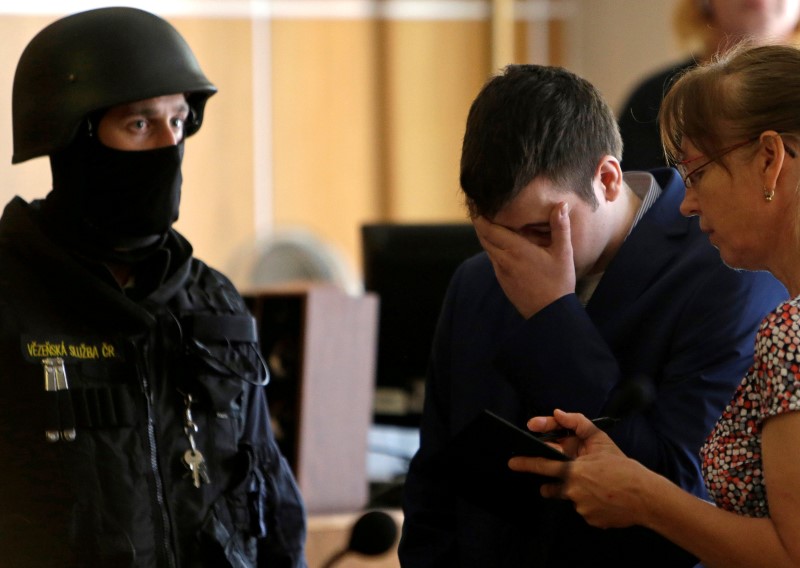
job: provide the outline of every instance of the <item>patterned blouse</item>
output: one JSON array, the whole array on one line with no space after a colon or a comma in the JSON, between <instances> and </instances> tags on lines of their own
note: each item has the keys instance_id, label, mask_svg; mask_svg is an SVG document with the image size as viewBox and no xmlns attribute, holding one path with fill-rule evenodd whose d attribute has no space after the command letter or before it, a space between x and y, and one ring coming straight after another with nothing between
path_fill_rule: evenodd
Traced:
<instances>
[{"instance_id":1,"label":"patterned blouse","mask_svg":"<svg viewBox=\"0 0 800 568\"><path fill-rule=\"evenodd\" d=\"M701 451L705 481L710 495L720 508L753 517L768 517L769 513L761 460L761 428L765 419L782 413L800 410L800 296L784 303L762 321L756 340L754 363L743 380Z\"/></svg>"}]
</instances>

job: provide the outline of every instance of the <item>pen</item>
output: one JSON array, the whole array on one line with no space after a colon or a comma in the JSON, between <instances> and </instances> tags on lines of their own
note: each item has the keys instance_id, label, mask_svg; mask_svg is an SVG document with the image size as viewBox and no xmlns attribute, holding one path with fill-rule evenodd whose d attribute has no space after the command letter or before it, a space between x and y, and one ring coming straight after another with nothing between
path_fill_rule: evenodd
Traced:
<instances>
[{"instance_id":1,"label":"pen","mask_svg":"<svg viewBox=\"0 0 800 568\"><path fill-rule=\"evenodd\" d=\"M45 399L47 403L46 420L48 421L45 432L46 439L50 442L57 442L61 439L68 442L74 441L76 437L75 422L66 371L63 359L59 357L42 359L45 378Z\"/></svg>"},{"instance_id":2,"label":"pen","mask_svg":"<svg viewBox=\"0 0 800 568\"><path fill-rule=\"evenodd\" d=\"M570 429L560 428L545 433L535 434L537 438L543 441L551 441L569 437L575 436L575 431ZM606 431L620 421L620 418L607 417L601 417L591 420L594 425L602 431Z\"/></svg>"}]
</instances>

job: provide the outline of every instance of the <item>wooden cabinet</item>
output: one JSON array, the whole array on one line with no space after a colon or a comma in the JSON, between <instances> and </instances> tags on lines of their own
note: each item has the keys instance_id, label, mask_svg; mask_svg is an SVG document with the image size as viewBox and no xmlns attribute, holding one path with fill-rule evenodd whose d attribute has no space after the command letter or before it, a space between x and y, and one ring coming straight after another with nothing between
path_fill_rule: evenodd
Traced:
<instances>
[{"instance_id":1,"label":"wooden cabinet","mask_svg":"<svg viewBox=\"0 0 800 568\"><path fill-rule=\"evenodd\" d=\"M245 291L244 296L258 323L262 351L270 369L271 379L267 392L277 439L295 474L309 513L337 513L361 510L367 503L369 491L366 466L368 430L372 421L378 308L377 296L369 293L352 297L331 284L299 284Z\"/></svg>"}]
</instances>

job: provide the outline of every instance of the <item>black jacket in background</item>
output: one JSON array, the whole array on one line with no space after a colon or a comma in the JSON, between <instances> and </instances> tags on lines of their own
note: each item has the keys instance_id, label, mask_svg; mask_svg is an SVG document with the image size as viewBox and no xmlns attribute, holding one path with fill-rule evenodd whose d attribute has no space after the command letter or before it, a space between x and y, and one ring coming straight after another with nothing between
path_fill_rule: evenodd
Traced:
<instances>
[{"instance_id":1,"label":"black jacket in background","mask_svg":"<svg viewBox=\"0 0 800 568\"><path fill-rule=\"evenodd\" d=\"M671 84L678 75L695 64L695 60L691 59L677 65L673 65L646 78L634 89L620 112L618 121L623 142L623 151L622 168L626 171L650 170L668 165L664 153L660 137L658 122L658 115L662 101Z\"/></svg>"}]
</instances>

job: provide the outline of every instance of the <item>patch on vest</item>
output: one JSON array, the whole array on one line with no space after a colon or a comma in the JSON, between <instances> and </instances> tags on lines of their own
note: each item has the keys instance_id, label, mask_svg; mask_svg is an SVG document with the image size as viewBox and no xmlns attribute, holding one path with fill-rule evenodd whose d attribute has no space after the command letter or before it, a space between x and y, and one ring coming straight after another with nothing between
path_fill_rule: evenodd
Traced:
<instances>
[{"instance_id":1,"label":"patch on vest","mask_svg":"<svg viewBox=\"0 0 800 568\"><path fill-rule=\"evenodd\" d=\"M30 362L39 362L43 359L57 357L62 358L65 362L108 361L122 361L122 351L114 341L101 339L65 337L52 337L23 335L21 339L21 346L23 358Z\"/></svg>"}]
</instances>

